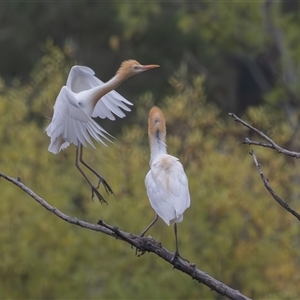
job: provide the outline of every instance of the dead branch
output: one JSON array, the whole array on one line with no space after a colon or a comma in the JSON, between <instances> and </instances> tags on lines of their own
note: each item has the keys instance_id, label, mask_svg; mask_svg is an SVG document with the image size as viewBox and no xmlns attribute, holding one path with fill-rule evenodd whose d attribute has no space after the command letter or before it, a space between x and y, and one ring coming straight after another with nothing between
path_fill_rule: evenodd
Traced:
<instances>
[{"instance_id":1,"label":"dead branch","mask_svg":"<svg viewBox=\"0 0 300 300\"><path fill-rule=\"evenodd\" d=\"M235 121L240 123L244 126L248 128L256 133L268 142L269 143L264 143L256 141L251 141L248 137L244 139L243 144L253 145L265 147L270 148L276 150L280 153L296 158L300 158L300 153L298 152L290 151L281 147L278 145L269 137L261 131L247 123L232 113L228 113Z\"/></svg>"},{"instance_id":2,"label":"dead branch","mask_svg":"<svg viewBox=\"0 0 300 300\"><path fill-rule=\"evenodd\" d=\"M246 137L242 144L244 144L260 146L270 148L276 150L280 153L297 158L300 158L300 153L287 150L283 148L278 145L270 138L261 131L254 127L250 125L232 113L228 113L235 121L240 123L244 126L248 128L256 133L267 141L269 143L265 143L256 141L252 141ZM271 195L277 203L283 207L283 208L294 216L300 221L300 215L294 210L285 202L281 199L271 187L268 179L264 175L259 164L255 154L252 149L249 154L252 155L254 162L262 180L266 188Z\"/></svg>"},{"instance_id":3,"label":"dead branch","mask_svg":"<svg viewBox=\"0 0 300 300\"><path fill-rule=\"evenodd\" d=\"M272 188L269 183L269 182L268 178L265 177L263 173L260 165L258 162L256 155L255 155L253 150L252 149L249 153L252 157L253 159L259 174L264 184L264 185L268 191L272 196L276 202L280 205L286 210L294 216L300 221L300 215L294 210L285 202L280 198Z\"/></svg>"},{"instance_id":4,"label":"dead branch","mask_svg":"<svg viewBox=\"0 0 300 300\"><path fill-rule=\"evenodd\" d=\"M68 223L82 227L86 229L93 230L107 235L123 241L133 246L143 253L150 252L155 254L169 263L175 268L187 274L192 278L205 285L216 292L230 299L237 300L250 300L250 299L238 291L231 288L202 271L197 268L195 264L179 259L172 262L173 254L162 246L162 245L151 237L141 237L121 230L115 226L110 225L101 220L99 221L97 225L74 218L70 217L48 203L29 188L21 182L20 178L15 179L1 172L0 173L0 177L1 177L17 186L30 196L37 202L55 215Z\"/></svg>"}]
</instances>

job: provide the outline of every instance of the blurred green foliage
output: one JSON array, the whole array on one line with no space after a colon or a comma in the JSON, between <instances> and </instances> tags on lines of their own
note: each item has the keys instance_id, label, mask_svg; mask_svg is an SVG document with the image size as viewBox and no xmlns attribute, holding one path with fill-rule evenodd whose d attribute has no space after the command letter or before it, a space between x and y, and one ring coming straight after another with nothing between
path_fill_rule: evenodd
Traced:
<instances>
[{"instance_id":1,"label":"blurred green foliage","mask_svg":"<svg viewBox=\"0 0 300 300\"><path fill-rule=\"evenodd\" d=\"M205 88L205 76L189 77L184 64L169 80L173 93L159 101L167 120L167 140L169 153L180 158L188 176L192 202L191 207L186 211L184 221L179 224L179 238L181 253L202 270L228 285L255 299L294 299L300 297L299 274L299 222L275 203L262 184L246 146L241 146L240 142L250 132L230 119L222 118L221 110L207 100ZM8 87L1 81L0 108L0 141L1 147L0 170L14 177L20 176L22 181L52 205L69 215L94 223L101 219L122 229L138 235L152 219L154 214L147 199L143 181L149 168L149 151L147 137L147 118L149 110L157 100L150 92L145 92L136 103L135 123L124 126L120 120L114 122L122 129L114 143L105 148L98 145L96 151L90 147L85 150L85 159L104 175L114 190L115 196L107 196L109 206L91 201L89 187L74 166L75 148L71 146L56 156L48 152L49 139L43 131L51 115L55 98L60 88L65 82L71 63L62 50L49 41L44 46L45 54L32 71L29 82L25 84L15 81L13 87ZM0 178L1 197L0 208L0 290L2 299L220 299L220 296L178 271L154 255L148 254L138 258L134 256L135 251L126 244L104 235L73 226L59 219L44 209L10 183ZM300 193L298 162L268 149L254 149L263 169L275 191L295 209L300 211L299 197ZM299 137L286 121L286 116L283 110L276 111L267 104L249 108L244 116L246 120L263 130L280 144L298 146ZM173 229L167 226L160 220L148 233L171 251L175 250Z\"/></svg>"}]
</instances>

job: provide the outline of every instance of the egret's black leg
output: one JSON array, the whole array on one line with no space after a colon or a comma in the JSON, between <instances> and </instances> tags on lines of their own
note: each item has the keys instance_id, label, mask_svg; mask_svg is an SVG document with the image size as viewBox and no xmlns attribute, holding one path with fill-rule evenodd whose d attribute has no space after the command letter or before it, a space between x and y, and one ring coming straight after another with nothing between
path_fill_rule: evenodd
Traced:
<instances>
[{"instance_id":1,"label":"egret's black leg","mask_svg":"<svg viewBox=\"0 0 300 300\"><path fill-rule=\"evenodd\" d=\"M175 244L176 248L173 259L171 260L173 260L177 257L179 256L178 239L177 234L177 223L175 223L174 226L175 240Z\"/></svg>"},{"instance_id":2,"label":"egret's black leg","mask_svg":"<svg viewBox=\"0 0 300 300\"><path fill-rule=\"evenodd\" d=\"M107 193L110 194L110 193L113 194L113 192L111 188L108 184L106 180L97 172L89 165L83 160L83 146L84 145L80 144L80 152L79 161L92 172L96 175L99 180L98 184L96 188L98 189L101 183L103 183L103 185Z\"/></svg>"},{"instance_id":3,"label":"egret's black leg","mask_svg":"<svg viewBox=\"0 0 300 300\"><path fill-rule=\"evenodd\" d=\"M97 188L98 189L101 183L102 183L105 189L108 194L113 194L113 191L104 178L90 166L83 160L83 146L81 143L79 146L79 161L92 172L96 175L99 180Z\"/></svg>"},{"instance_id":4,"label":"egret's black leg","mask_svg":"<svg viewBox=\"0 0 300 300\"><path fill-rule=\"evenodd\" d=\"M145 230L138 236L143 237L148 230L155 224L158 219L158 215L156 213L155 216L151 223L147 226Z\"/></svg>"},{"instance_id":5,"label":"egret's black leg","mask_svg":"<svg viewBox=\"0 0 300 300\"><path fill-rule=\"evenodd\" d=\"M77 146L76 145L76 150L75 165L79 171L86 180L89 185L90 185L92 192L92 199L93 199L95 194L101 203L103 202L107 203L103 196L100 193L97 189L91 182L81 168L79 164L80 158L80 149L79 151L80 146L81 145Z\"/></svg>"},{"instance_id":6,"label":"egret's black leg","mask_svg":"<svg viewBox=\"0 0 300 300\"><path fill-rule=\"evenodd\" d=\"M153 220L151 222L146 228L146 229L138 236L143 237L148 230L155 224L158 219L158 215L156 213L155 216ZM146 251L142 251L136 248L136 252L135 255L138 256L142 256L145 252ZM138 255L138 251L142 252Z\"/></svg>"},{"instance_id":7,"label":"egret's black leg","mask_svg":"<svg viewBox=\"0 0 300 300\"><path fill-rule=\"evenodd\" d=\"M171 262L173 262L178 259L178 257L188 262L189 261L180 256L179 251L178 243L177 230L177 223L175 223L174 226L175 239L176 249L174 254L171 260Z\"/></svg>"}]
</instances>

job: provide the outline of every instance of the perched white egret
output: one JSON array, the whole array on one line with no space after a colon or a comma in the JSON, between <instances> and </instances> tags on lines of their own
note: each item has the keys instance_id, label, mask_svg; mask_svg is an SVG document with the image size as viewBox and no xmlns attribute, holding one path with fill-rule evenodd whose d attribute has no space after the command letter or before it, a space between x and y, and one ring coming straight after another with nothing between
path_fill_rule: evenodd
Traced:
<instances>
[{"instance_id":1,"label":"perched white egret","mask_svg":"<svg viewBox=\"0 0 300 300\"><path fill-rule=\"evenodd\" d=\"M150 203L156 214L154 219L149 225L141 234L142 237L157 220L159 216L167 225L174 224L176 248L173 259L176 259L179 255L177 233L177 224L183 220L183 213L190 205L190 197L188 185L188 180L182 165L176 157L167 154L166 137L166 128L164 115L160 109L154 106L149 112L148 125L148 132L151 155L150 160L150 170L147 174L145 180L145 184Z\"/></svg>"},{"instance_id":2,"label":"perched white egret","mask_svg":"<svg viewBox=\"0 0 300 300\"><path fill-rule=\"evenodd\" d=\"M51 141L48 150L55 154L66 148L72 143L76 146L76 154L75 165L91 187L92 193L92 198L96 195L101 203L105 200L98 190L101 182L107 193L113 193L111 188L102 176L98 173L83 160L83 146L87 146L87 143L94 147L91 137L101 144L106 145L103 139L109 140L110 134L103 129L93 118L99 117L103 119L107 118L111 120L115 120L115 115L121 118L125 117L125 113L121 109L125 111L130 111L129 105L133 104L127 100L114 90L122 82L133 75L138 74L147 70L159 67L159 65L142 65L134 60L127 60L122 63L115 76L105 83L97 78L93 70L85 66L76 66L72 67L67 80L66 86L63 86L56 100L54 107L54 114L51 122L45 130ZM96 175L99 180L98 187L94 186L80 167L79 162L80 162Z\"/></svg>"}]
</instances>

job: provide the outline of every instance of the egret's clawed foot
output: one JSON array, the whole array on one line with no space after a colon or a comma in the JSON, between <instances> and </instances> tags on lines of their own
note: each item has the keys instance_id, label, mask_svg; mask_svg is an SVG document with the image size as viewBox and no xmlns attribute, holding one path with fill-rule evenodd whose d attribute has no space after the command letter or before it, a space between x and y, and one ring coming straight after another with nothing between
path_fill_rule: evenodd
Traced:
<instances>
[{"instance_id":1,"label":"egret's clawed foot","mask_svg":"<svg viewBox=\"0 0 300 300\"><path fill-rule=\"evenodd\" d=\"M180 256L179 252L175 252L171 260L171 263L173 263L178 260L181 260L186 262L189 263L189 261L181 256Z\"/></svg>"},{"instance_id":2,"label":"egret's clawed foot","mask_svg":"<svg viewBox=\"0 0 300 300\"><path fill-rule=\"evenodd\" d=\"M145 254L146 252L145 250L135 247L135 256L138 257L139 257ZM144 233L143 233L137 236L141 237L144 237ZM131 247L132 248L133 248L132 244Z\"/></svg>"},{"instance_id":3,"label":"egret's clawed foot","mask_svg":"<svg viewBox=\"0 0 300 300\"><path fill-rule=\"evenodd\" d=\"M75 165L80 172L86 180L89 185L90 185L92 192L92 200L95 196L95 194L101 203L103 202L107 203L103 196L102 196L98 190L100 188L100 184L102 183L104 187L107 194L113 194L113 192L111 188L103 177L89 165L83 160L83 148L82 144L78 144L80 145L76 148L76 154ZM80 163L81 163L95 175L99 179L97 187L94 186L82 169L80 165Z\"/></svg>"},{"instance_id":4,"label":"egret's clawed foot","mask_svg":"<svg viewBox=\"0 0 300 300\"><path fill-rule=\"evenodd\" d=\"M97 175L98 179L99 179L98 184L96 188L99 189L101 183L102 183L104 187L106 192L108 193L106 194L114 194L113 190L112 189L104 178L99 175Z\"/></svg>"},{"instance_id":5,"label":"egret's clawed foot","mask_svg":"<svg viewBox=\"0 0 300 300\"><path fill-rule=\"evenodd\" d=\"M106 203L107 205L107 201L104 198L100 193L97 188L92 185L91 186L92 194L91 198L93 201L94 196L96 195L97 197L101 204L102 203Z\"/></svg>"},{"instance_id":6,"label":"egret's clawed foot","mask_svg":"<svg viewBox=\"0 0 300 300\"><path fill-rule=\"evenodd\" d=\"M146 253L146 251L141 249L136 248L135 255L136 257L140 257Z\"/></svg>"}]
</instances>

